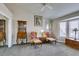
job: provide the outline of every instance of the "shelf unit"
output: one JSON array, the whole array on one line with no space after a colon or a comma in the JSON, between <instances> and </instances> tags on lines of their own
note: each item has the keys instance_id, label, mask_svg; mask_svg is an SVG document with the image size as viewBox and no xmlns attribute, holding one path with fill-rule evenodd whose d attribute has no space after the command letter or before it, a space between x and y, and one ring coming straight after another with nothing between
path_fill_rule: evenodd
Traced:
<instances>
[{"instance_id":1,"label":"shelf unit","mask_svg":"<svg viewBox=\"0 0 79 59\"><path fill-rule=\"evenodd\" d=\"M5 44L6 40L6 33L5 28L6 28L5 24L5 20L4 19L0 19L0 42L3 42L3 46Z\"/></svg>"},{"instance_id":2,"label":"shelf unit","mask_svg":"<svg viewBox=\"0 0 79 59\"><path fill-rule=\"evenodd\" d=\"M18 26L17 39L17 44L20 44L18 42L20 39L21 43L22 45L24 43L23 40L26 39L26 44L27 42L27 34L26 29L27 21L18 21Z\"/></svg>"}]
</instances>

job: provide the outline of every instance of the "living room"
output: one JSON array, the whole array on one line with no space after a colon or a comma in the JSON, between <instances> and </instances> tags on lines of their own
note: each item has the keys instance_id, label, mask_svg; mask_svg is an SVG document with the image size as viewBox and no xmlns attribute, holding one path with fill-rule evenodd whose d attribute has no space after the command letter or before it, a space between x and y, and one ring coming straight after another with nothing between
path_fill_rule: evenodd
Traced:
<instances>
[{"instance_id":1,"label":"living room","mask_svg":"<svg viewBox=\"0 0 79 59\"><path fill-rule=\"evenodd\" d=\"M51 48L50 50L49 52L51 52L51 49L52 49L54 48L52 47L56 47L54 49L57 49L61 48L60 51L63 50L62 53L64 54L56 53L58 55L74 55L74 51L76 51L77 52L76 55L79 55L78 52L77 50L73 50L75 49L74 47L72 48L65 45L65 39L68 38L73 38L74 41L76 37L77 40L78 40L78 32L77 32L75 37L75 32L74 33L73 29L77 28L78 31L78 20L79 10L79 6L78 8L79 4L78 3L74 4L76 3L61 3L63 4L59 3L3 3L5 4L1 3L0 4L0 18L6 21L5 24L7 26L4 26L4 32L6 33L5 38L6 36L6 40L3 40L6 42L1 41L2 43L1 43L4 47L2 48L6 48L5 47L5 45L9 47L9 48L13 48L16 52L18 46L24 47L24 50L25 48L28 52L28 48L24 46L30 46L26 43L29 43L35 46L31 46L38 50L44 46L44 47L48 46L47 47L48 50L44 51L46 52L45 54L40 51L42 53L36 53L35 55L55 55L56 54L49 53L48 52L45 51L47 51ZM72 53L70 54L68 54L68 51L67 51L63 53L64 50L63 45L65 46L65 49L68 49L72 51ZM45 37L49 42L45 42L45 44L43 44L43 41L37 40L36 41L36 37L38 39L43 39L44 41ZM32 36L35 35L35 40L33 40L30 42L30 36L31 38L31 39L34 38L29 35L32 33ZM76 20L77 18L77 21L73 21L73 23L77 26L70 26L74 24L70 24L71 20ZM29 55L30 51L28 54L26 52L25 55ZM14 49L13 47L15 46L16 48ZM15 54L13 55L19 55L17 54L13 53ZM29 50L31 51L31 47ZM34 51L36 50L32 51L32 54ZM52 43L55 42L56 44ZM40 45L38 44L39 42L40 44ZM40 46L41 44L42 46L42 47ZM25 32L20 32L23 31ZM6 44L2 44L4 43L5 43ZM7 53L3 54L4 55ZM38 18L38 22L37 20ZM73 27L75 28L72 28ZM48 35L49 34L51 35Z\"/></svg>"}]
</instances>

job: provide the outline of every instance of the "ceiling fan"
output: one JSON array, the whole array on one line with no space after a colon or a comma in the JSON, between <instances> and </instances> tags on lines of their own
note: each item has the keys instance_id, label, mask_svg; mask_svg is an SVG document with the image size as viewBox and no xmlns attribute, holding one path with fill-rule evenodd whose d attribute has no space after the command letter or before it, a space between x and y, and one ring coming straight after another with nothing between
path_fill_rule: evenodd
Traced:
<instances>
[{"instance_id":1,"label":"ceiling fan","mask_svg":"<svg viewBox=\"0 0 79 59\"><path fill-rule=\"evenodd\" d=\"M42 6L41 11L44 11L46 7L47 8L51 10L53 9L53 7L45 3L42 3Z\"/></svg>"}]
</instances>

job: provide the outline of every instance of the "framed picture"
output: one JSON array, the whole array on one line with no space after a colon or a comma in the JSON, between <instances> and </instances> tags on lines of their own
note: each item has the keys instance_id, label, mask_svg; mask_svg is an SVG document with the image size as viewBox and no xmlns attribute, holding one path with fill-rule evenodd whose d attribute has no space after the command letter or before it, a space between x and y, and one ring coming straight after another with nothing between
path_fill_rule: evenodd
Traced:
<instances>
[{"instance_id":1,"label":"framed picture","mask_svg":"<svg viewBox=\"0 0 79 59\"><path fill-rule=\"evenodd\" d=\"M44 17L36 15L34 17L34 26L42 26L43 24L43 19L42 18Z\"/></svg>"}]
</instances>

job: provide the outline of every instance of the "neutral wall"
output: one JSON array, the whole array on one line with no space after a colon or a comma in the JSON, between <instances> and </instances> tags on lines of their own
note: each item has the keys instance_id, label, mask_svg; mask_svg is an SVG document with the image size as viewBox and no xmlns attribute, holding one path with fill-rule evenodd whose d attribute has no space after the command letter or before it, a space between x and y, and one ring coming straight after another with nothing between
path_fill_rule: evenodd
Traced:
<instances>
[{"instance_id":1,"label":"neutral wall","mask_svg":"<svg viewBox=\"0 0 79 59\"><path fill-rule=\"evenodd\" d=\"M0 3L0 14L6 17L8 21L7 22L10 20L12 20L12 14L8 9L3 3ZM11 43L10 43L12 38L8 36L12 34L11 33L10 31L6 31L8 32L6 39L7 37L7 43L8 47L11 47ZM10 29L9 24L10 26L12 25L8 23L8 24L6 24L8 28L7 30Z\"/></svg>"},{"instance_id":2,"label":"neutral wall","mask_svg":"<svg viewBox=\"0 0 79 59\"><path fill-rule=\"evenodd\" d=\"M40 36L42 28L43 29L45 30L46 29L46 25L44 24L48 24L46 22L47 19L43 18L43 26L39 27L34 26L34 14L26 13L22 13L24 12L20 13L22 12L18 13L20 12L14 14L13 27L13 42L11 43L16 44L17 34L18 28L17 30L18 26L17 21L19 20L23 20L27 21L27 31L28 35L27 33L28 39L29 41L29 33L33 31L37 32L39 35L37 36Z\"/></svg>"},{"instance_id":3,"label":"neutral wall","mask_svg":"<svg viewBox=\"0 0 79 59\"><path fill-rule=\"evenodd\" d=\"M6 45L8 45L8 36L7 38L8 32L7 33L8 29L8 24L7 26L8 22L8 21L6 17L0 14L0 20L5 20L6 21L5 24L6 29L5 27L6 37ZM3 45L2 41L1 43L0 41L0 45Z\"/></svg>"},{"instance_id":4,"label":"neutral wall","mask_svg":"<svg viewBox=\"0 0 79 59\"><path fill-rule=\"evenodd\" d=\"M9 9L8 11L8 8L2 3L0 3L0 14L1 14L9 18L12 18L12 13L11 13Z\"/></svg>"},{"instance_id":5,"label":"neutral wall","mask_svg":"<svg viewBox=\"0 0 79 59\"><path fill-rule=\"evenodd\" d=\"M42 27L34 27L34 15L36 15L36 14L32 14L30 12L25 12L20 10L16 10L17 12L15 13L14 12L12 13L10 12L4 4L0 4L0 12L2 15L6 16L8 19L10 18L11 19L13 18L13 20L12 20L12 27L10 26L12 28L12 41L11 40L9 40L10 41L10 43L7 44L11 44L11 42L12 42L12 44L16 44L16 39L17 39L17 27L19 27L17 26L17 22L18 20L26 20L27 21L27 33L30 33L31 31L35 31L38 32L40 34L40 31L43 29L45 30L46 29L46 25L47 23L46 23L46 19L45 18L43 18L43 26ZM9 30L8 31L11 30L8 28ZM8 35L7 38L8 38ZM14 14L12 15L12 14ZM9 25L9 23L8 24ZM11 34L11 33L9 32ZM46 24L45 24L46 23ZM11 35L10 36L11 36ZM29 36L29 35L28 35ZM10 38L11 38L11 37Z\"/></svg>"}]
</instances>

